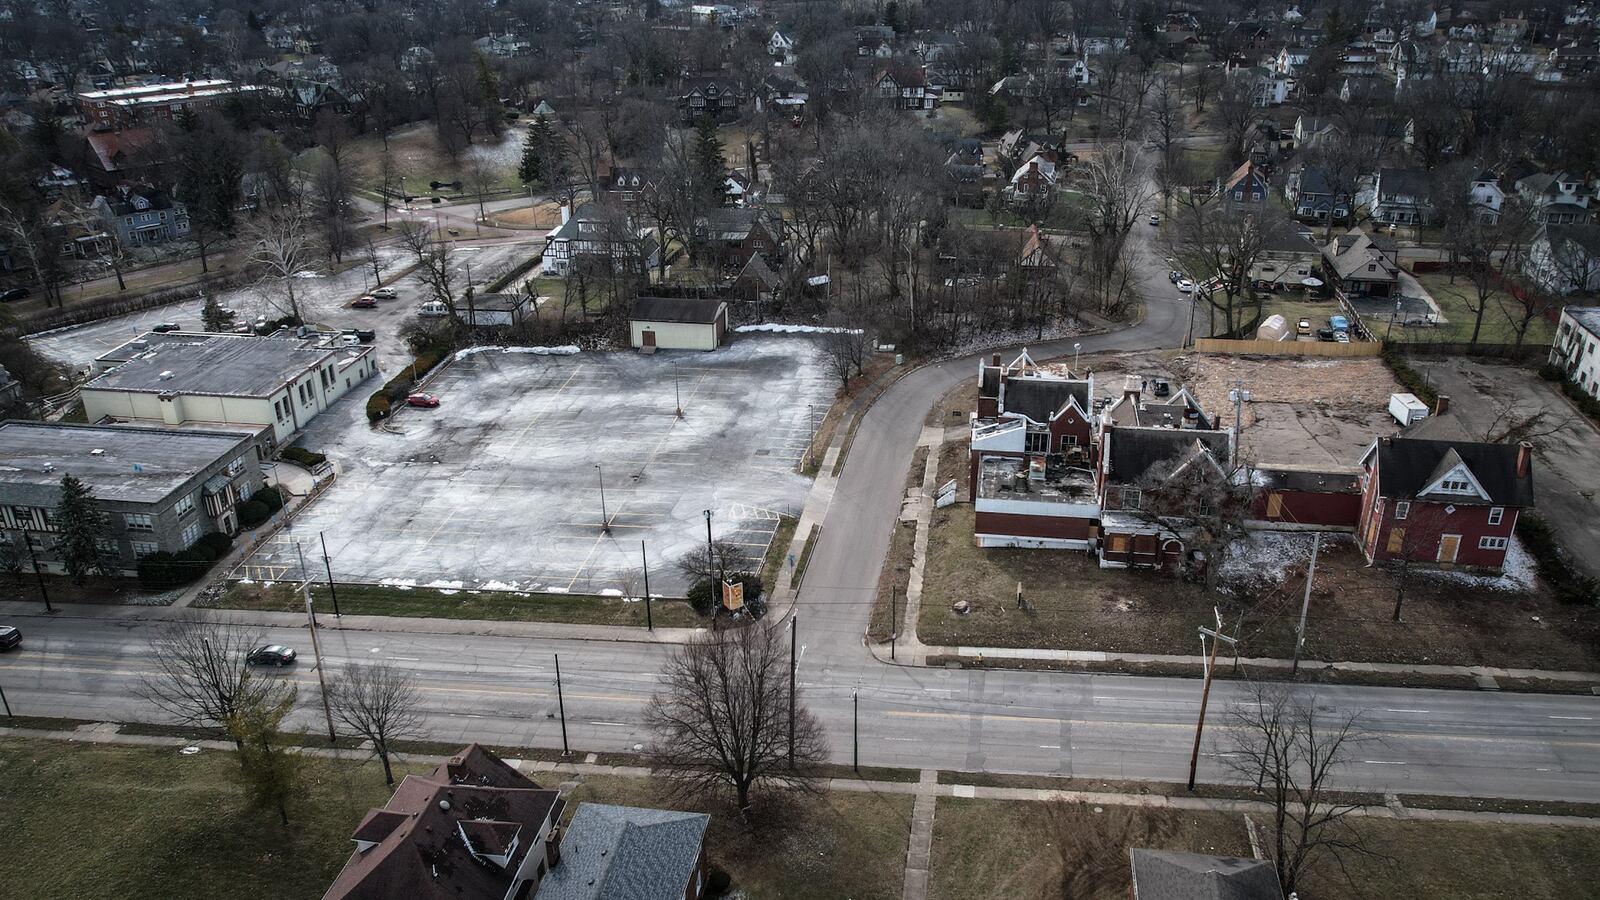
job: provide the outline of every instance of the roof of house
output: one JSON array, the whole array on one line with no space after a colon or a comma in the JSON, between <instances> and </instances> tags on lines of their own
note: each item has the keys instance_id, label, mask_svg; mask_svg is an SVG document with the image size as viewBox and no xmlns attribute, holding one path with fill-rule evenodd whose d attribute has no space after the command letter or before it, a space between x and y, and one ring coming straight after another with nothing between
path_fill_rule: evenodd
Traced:
<instances>
[{"instance_id":1,"label":"roof of house","mask_svg":"<svg viewBox=\"0 0 1600 900\"><path fill-rule=\"evenodd\" d=\"M1328 184L1326 173L1322 168L1313 166L1302 166L1298 172L1299 190L1302 195L1309 193L1324 194L1330 193L1331 189Z\"/></svg>"},{"instance_id":2,"label":"roof of house","mask_svg":"<svg viewBox=\"0 0 1600 900\"><path fill-rule=\"evenodd\" d=\"M341 368L370 351L371 347L320 347L299 339L229 334L171 332L164 334L148 333L112 352L127 351L135 354L84 384L82 390L107 390L223 396L268 397L307 371L337 359Z\"/></svg>"},{"instance_id":3,"label":"roof of house","mask_svg":"<svg viewBox=\"0 0 1600 900\"><path fill-rule=\"evenodd\" d=\"M642 296L635 299L631 317L634 321L711 325L715 322L718 314L726 305L725 301L712 299L651 297Z\"/></svg>"},{"instance_id":4,"label":"roof of house","mask_svg":"<svg viewBox=\"0 0 1600 900\"><path fill-rule=\"evenodd\" d=\"M1134 900L1282 900L1283 895L1273 866L1266 861L1137 848L1130 850Z\"/></svg>"},{"instance_id":5,"label":"roof of house","mask_svg":"<svg viewBox=\"0 0 1600 900\"><path fill-rule=\"evenodd\" d=\"M743 281L747 279L768 290L776 289L781 283L781 279L760 254L752 254L735 280Z\"/></svg>"},{"instance_id":6,"label":"roof of house","mask_svg":"<svg viewBox=\"0 0 1600 900\"><path fill-rule=\"evenodd\" d=\"M1261 489L1315 493L1360 494L1360 476L1362 471L1359 467L1331 465L1317 466L1303 466L1292 464L1264 463L1251 466L1252 483Z\"/></svg>"},{"instance_id":7,"label":"roof of house","mask_svg":"<svg viewBox=\"0 0 1600 900\"><path fill-rule=\"evenodd\" d=\"M1275 253L1318 254L1318 249L1300 228L1290 221L1280 219L1268 220L1262 230L1261 241L1262 250Z\"/></svg>"},{"instance_id":8,"label":"roof of house","mask_svg":"<svg viewBox=\"0 0 1600 900\"><path fill-rule=\"evenodd\" d=\"M1267 179L1258 171L1258 167L1251 161L1246 161L1230 174L1224 183L1225 190L1231 190L1242 182L1248 180L1253 176L1264 184Z\"/></svg>"},{"instance_id":9,"label":"roof of house","mask_svg":"<svg viewBox=\"0 0 1600 900\"><path fill-rule=\"evenodd\" d=\"M1159 463L1178 460L1191 455L1199 446L1220 465L1225 465L1229 457L1230 432L1218 430L1117 426L1108 435L1110 453L1108 475L1113 482L1135 483Z\"/></svg>"},{"instance_id":10,"label":"roof of house","mask_svg":"<svg viewBox=\"0 0 1600 900\"><path fill-rule=\"evenodd\" d=\"M1070 398L1076 400L1078 407L1086 412L1091 411L1090 384L1087 380L1066 380L1050 378L1013 378L1004 380L1001 413L1020 414L1039 424L1047 424Z\"/></svg>"},{"instance_id":11,"label":"roof of house","mask_svg":"<svg viewBox=\"0 0 1600 900\"><path fill-rule=\"evenodd\" d=\"M1600 336L1600 306L1567 306L1564 310L1565 314L1572 318L1574 322L1592 334Z\"/></svg>"},{"instance_id":12,"label":"roof of house","mask_svg":"<svg viewBox=\"0 0 1600 900\"><path fill-rule=\"evenodd\" d=\"M1535 503L1531 464L1523 477L1517 476L1518 445L1462 441L1431 440L1405 437L1385 437L1376 440L1363 457L1364 466L1376 461L1379 497L1408 500L1419 498L1421 492L1460 465L1464 465L1488 496L1487 500L1451 494L1447 499L1453 503L1530 507Z\"/></svg>"},{"instance_id":13,"label":"roof of house","mask_svg":"<svg viewBox=\"0 0 1600 900\"><path fill-rule=\"evenodd\" d=\"M243 451L253 438L247 431L194 430L120 425L113 426L15 421L0 422L0 480L10 501L50 507L58 503L61 478L70 473L85 483L99 500L144 503L160 501L218 460Z\"/></svg>"},{"instance_id":14,"label":"roof of house","mask_svg":"<svg viewBox=\"0 0 1600 900\"><path fill-rule=\"evenodd\" d=\"M653 900L684 896L696 871L710 817L704 814L590 803L581 803L568 826L561 844L561 860L544 879L534 897L538 900Z\"/></svg>"},{"instance_id":15,"label":"roof of house","mask_svg":"<svg viewBox=\"0 0 1600 900\"><path fill-rule=\"evenodd\" d=\"M1553 250L1568 244L1572 244L1582 249L1588 257L1600 259L1600 224L1571 224L1567 225L1549 225L1544 227L1543 236Z\"/></svg>"},{"instance_id":16,"label":"roof of house","mask_svg":"<svg viewBox=\"0 0 1600 900\"><path fill-rule=\"evenodd\" d=\"M1391 259L1393 242L1376 240L1356 226L1338 237L1323 249L1323 257L1341 280L1353 278L1365 281L1397 281L1397 268ZM1371 270L1366 269L1368 265L1376 266Z\"/></svg>"},{"instance_id":17,"label":"roof of house","mask_svg":"<svg viewBox=\"0 0 1600 900\"><path fill-rule=\"evenodd\" d=\"M757 227L766 228L764 211L757 207L722 207L705 211L697 224L704 229L708 237L728 241L741 241L748 237Z\"/></svg>"},{"instance_id":18,"label":"roof of house","mask_svg":"<svg viewBox=\"0 0 1600 900\"><path fill-rule=\"evenodd\" d=\"M137 128L114 132L94 132L84 136L101 171L114 174L125 165L138 162L137 157L155 145L154 132L147 128Z\"/></svg>"},{"instance_id":19,"label":"roof of house","mask_svg":"<svg viewBox=\"0 0 1600 900\"><path fill-rule=\"evenodd\" d=\"M352 854L324 896L324 900L391 900L396 897L418 900L458 900L463 897L505 897L527 853L544 853L542 837L546 826L558 820L564 804L557 790L545 790L473 744L426 776L410 775L399 785L384 808L369 811L353 833L351 839L373 844ZM485 857L510 856L504 867Z\"/></svg>"},{"instance_id":20,"label":"roof of house","mask_svg":"<svg viewBox=\"0 0 1600 900\"><path fill-rule=\"evenodd\" d=\"M1432 191L1428 172L1418 169L1384 168L1380 169L1377 187L1379 198L1401 196L1421 199L1427 197Z\"/></svg>"}]
</instances>

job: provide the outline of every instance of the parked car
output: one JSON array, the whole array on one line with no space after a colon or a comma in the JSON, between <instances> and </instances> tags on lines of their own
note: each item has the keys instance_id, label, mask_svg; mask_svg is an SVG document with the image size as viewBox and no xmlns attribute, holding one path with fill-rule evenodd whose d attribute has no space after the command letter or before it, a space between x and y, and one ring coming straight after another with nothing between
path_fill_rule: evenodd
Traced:
<instances>
[{"instance_id":1,"label":"parked car","mask_svg":"<svg viewBox=\"0 0 1600 900\"><path fill-rule=\"evenodd\" d=\"M436 408L440 406L440 400L434 395L423 393L408 395L406 402L408 406L426 408Z\"/></svg>"},{"instance_id":2,"label":"parked car","mask_svg":"<svg viewBox=\"0 0 1600 900\"><path fill-rule=\"evenodd\" d=\"M1177 288L1180 292L1189 293L1193 291L1195 286L1193 282L1187 278L1183 278L1177 282Z\"/></svg>"},{"instance_id":3,"label":"parked car","mask_svg":"<svg viewBox=\"0 0 1600 900\"><path fill-rule=\"evenodd\" d=\"M1184 274L1176 269L1169 271L1169 281L1175 284L1184 278Z\"/></svg>"},{"instance_id":4,"label":"parked car","mask_svg":"<svg viewBox=\"0 0 1600 900\"><path fill-rule=\"evenodd\" d=\"M1160 218L1159 214L1151 214L1149 217L1149 224L1153 226L1159 226L1160 222Z\"/></svg>"},{"instance_id":5,"label":"parked car","mask_svg":"<svg viewBox=\"0 0 1600 900\"><path fill-rule=\"evenodd\" d=\"M1311 319L1302 317L1298 321L1296 326L1298 335L1307 336L1311 335L1313 330Z\"/></svg>"},{"instance_id":6,"label":"parked car","mask_svg":"<svg viewBox=\"0 0 1600 900\"><path fill-rule=\"evenodd\" d=\"M1334 341L1340 343L1349 343L1351 339L1347 331L1334 331Z\"/></svg>"},{"instance_id":7,"label":"parked car","mask_svg":"<svg viewBox=\"0 0 1600 900\"><path fill-rule=\"evenodd\" d=\"M354 333L361 343L370 343L375 340L375 331L371 329L354 329Z\"/></svg>"},{"instance_id":8,"label":"parked car","mask_svg":"<svg viewBox=\"0 0 1600 900\"><path fill-rule=\"evenodd\" d=\"M432 318L445 317L449 315L449 310L447 306L444 302L435 300L424 303L419 306L417 310L417 316L425 318Z\"/></svg>"},{"instance_id":9,"label":"parked car","mask_svg":"<svg viewBox=\"0 0 1600 900\"><path fill-rule=\"evenodd\" d=\"M380 300L396 299L398 295L396 290L391 287L381 287L373 290L369 295Z\"/></svg>"},{"instance_id":10,"label":"parked car","mask_svg":"<svg viewBox=\"0 0 1600 900\"><path fill-rule=\"evenodd\" d=\"M1334 315L1329 317L1329 326L1336 332L1348 332L1349 328L1349 323L1347 318L1342 315Z\"/></svg>"},{"instance_id":11,"label":"parked car","mask_svg":"<svg viewBox=\"0 0 1600 900\"><path fill-rule=\"evenodd\" d=\"M250 652L246 659L247 663L254 665L274 665L280 667L288 666L294 663L297 657L296 650L282 645L273 644L260 647Z\"/></svg>"},{"instance_id":12,"label":"parked car","mask_svg":"<svg viewBox=\"0 0 1600 900\"><path fill-rule=\"evenodd\" d=\"M30 293L29 289L25 288L13 288L0 292L0 302L10 302L26 298Z\"/></svg>"},{"instance_id":13,"label":"parked car","mask_svg":"<svg viewBox=\"0 0 1600 900\"><path fill-rule=\"evenodd\" d=\"M0 650L8 650L21 644L22 638L22 634L20 630L13 626L0 626Z\"/></svg>"},{"instance_id":14,"label":"parked car","mask_svg":"<svg viewBox=\"0 0 1600 900\"><path fill-rule=\"evenodd\" d=\"M360 338L355 333L345 333L340 335L339 344L346 347L359 346L361 342Z\"/></svg>"},{"instance_id":15,"label":"parked car","mask_svg":"<svg viewBox=\"0 0 1600 900\"><path fill-rule=\"evenodd\" d=\"M377 299L371 296L361 296L351 303L351 308L364 309L368 309L375 308L379 305Z\"/></svg>"},{"instance_id":16,"label":"parked car","mask_svg":"<svg viewBox=\"0 0 1600 900\"><path fill-rule=\"evenodd\" d=\"M1320 328L1317 332L1318 341L1331 342L1335 340L1335 332L1330 328Z\"/></svg>"},{"instance_id":17,"label":"parked car","mask_svg":"<svg viewBox=\"0 0 1600 900\"><path fill-rule=\"evenodd\" d=\"M157 333L166 333L178 331L182 328L179 323L171 322L164 322L151 327L151 331Z\"/></svg>"}]
</instances>

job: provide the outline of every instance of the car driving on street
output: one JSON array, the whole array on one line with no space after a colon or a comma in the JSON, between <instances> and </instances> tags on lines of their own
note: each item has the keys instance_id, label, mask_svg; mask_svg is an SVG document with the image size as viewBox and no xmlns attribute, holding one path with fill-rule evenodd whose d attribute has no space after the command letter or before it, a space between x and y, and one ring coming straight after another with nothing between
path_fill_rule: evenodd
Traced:
<instances>
[{"instance_id":1,"label":"car driving on street","mask_svg":"<svg viewBox=\"0 0 1600 900\"><path fill-rule=\"evenodd\" d=\"M293 664L297 657L296 650L283 645L273 644L259 647L248 654L246 661L253 665L271 665L281 667Z\"/></svg>"}]
</instances>

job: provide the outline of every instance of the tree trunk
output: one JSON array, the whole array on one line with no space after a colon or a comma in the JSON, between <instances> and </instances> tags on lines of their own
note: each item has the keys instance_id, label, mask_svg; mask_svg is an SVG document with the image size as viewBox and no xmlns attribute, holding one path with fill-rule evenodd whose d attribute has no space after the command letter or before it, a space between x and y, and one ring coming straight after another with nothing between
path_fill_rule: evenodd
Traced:
<instances>
[{"instance_id":1,"label":"tree trunk","mask_svg":"<svg viewBox=\"0 0 1600 900\"><path fill-rule=\"evenodd\" d=\"M386 745L378 744L377 750L384 769L386 785L394 785L394 780L392 773L390 754Z\"/></svg>"},{"instance_id":2,"label":"tree trunk","mask_svg":"<svg viewBox=\"0 0 1600 900\"><path fill-rule=\"evenodd\" d=\"M202 274L209 274L208 262L208 258L205 241L196 241L200 252L200 258L202 265Z\"/></svg>"}]
</instances>

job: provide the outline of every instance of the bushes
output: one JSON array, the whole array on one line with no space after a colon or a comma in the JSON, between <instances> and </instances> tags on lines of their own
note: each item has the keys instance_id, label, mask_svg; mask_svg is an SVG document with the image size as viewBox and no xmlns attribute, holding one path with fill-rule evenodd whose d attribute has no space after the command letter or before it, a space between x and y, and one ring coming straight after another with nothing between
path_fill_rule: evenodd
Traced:
<instances>
[{"instance_id":1,"label":"bushes","mask_svg":"<svg viewBox=\"0 0 1600 900\"><path fill-rule=\"evenodd\" d=\"M232 537L220 532L211 532L201 537L192 547L177 554L158 552L142 558L138 564L138 577L145 587L153 589L168 589L192 583L206 573L218 559L223 558L232 546Z\"/></svg>"},{"instance_id":2,"label":"bushes","mask_svg":"<svg viewBox=\"0 0 1600 900\"><path fill-rule=\"evenodd\" d=\"M252 528L264 522L271 516L272 512L266 504L252 499L238 505L237 512L241 528Z\"/></svg>"},{"instance_id":3,"label":"bushes","mask_svg":"<svg viewBox=\"0 0 1600 900\"><path fill-rule=\"evenodd\" d=\"M405 367L381 388L369 397L365 411L370 422L375 422L388 416L393 404L402 401L409 393L411 388L418 380L442 361L442 355L435 351L426 351L417 355L413 363Z\"/></svg>"},{"instance_id":4,"label":"bushes","mask_svg":"<svg viewBox=\"0 0 1600 900\"><path fill-rule=\"evenodd\" d=\"M701 578L687 591L686 598L694 610L702 616L708 616L721 609L722 596L720 585L715 584L711 579ZM758 574L747 572L732 573L732 579L744 584L744 596L745 610L754 618L761 618L765 611L765 601L763 597L763 584Z\"/></svg>"},{"instance_id":5,"label":"bushes","mask_svg":"<svg viewBox=\"0 0 1600 900\"><path fill-rule=\"evenodd\" d=\"M1600 604L1600 583L1578 572L1563 558L1564 553L1547 521L1534 514L1525 512L1517 519L1516 534L1535 561L1538 574L1553 590L1559 602L1573 604Z\"/></svg>"},{"instance_id":6,"label":"bushes","mask_svg":"<svg viewBox=\"0 0 1600 900\"><path fill-rule=\"evenodd\" d=\"M264 485L249 498L250 501L264 504L268 509L269 513L274 513L283 507L284 503L280 490L277 486L269 485Z\"/></svg>"},{"instance_id":7,"label":"bushes","mask_svg":"<svg viewBox=\"0 0 1600 900\"><path fill-rule=\"evenodd\" d=\"M326 463L326 456L319 452L311 451L299 446L292 446L281 451L280 457L285 460L309 468L314 468Z\"/></svg>"},{"instance_id":8,"label":"bushes","mask_svg":"<svg viewBox=\"0 0 1600 900\"><path fill-rule=\"evenodd\" d=\"M1437 393L1392 345L1386 345L1382 351L1381 358L1397 380L1405 389L1431 408L1435 407L1437 402Z\"/></svg>"}]
</instances>

